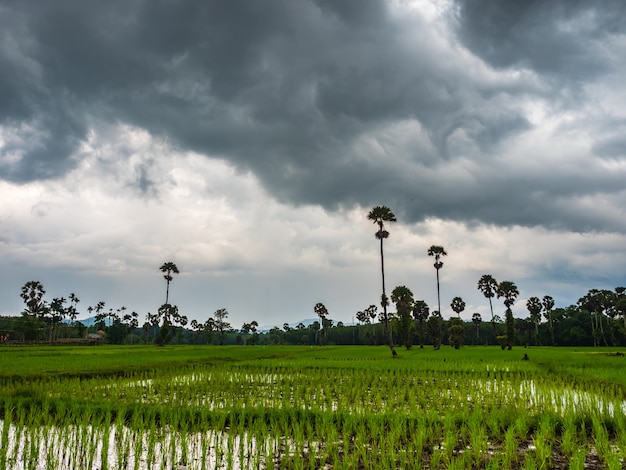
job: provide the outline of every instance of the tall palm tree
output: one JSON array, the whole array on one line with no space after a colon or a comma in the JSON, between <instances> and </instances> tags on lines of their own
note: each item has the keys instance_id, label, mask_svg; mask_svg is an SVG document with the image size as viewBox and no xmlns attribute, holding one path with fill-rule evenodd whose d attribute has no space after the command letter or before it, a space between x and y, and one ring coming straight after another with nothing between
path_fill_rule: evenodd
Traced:
<instances>
[{"instance_id":1,"label":"tall palm tree","mask_svg":"<svg viewBox=\"0 0 626 470\"><path fill-rule=\"evenodd\" d=\"M169 287L170 283L173 279L172 273L179 274L179 270L176 265L176 264L170 261L171 262L165 262L160 268L161 271L165 273L164 278L167 282L166 296L166 300L165 304L169 304Z\"/></svg>"},{"instance_id":2,"label":"tall palm tree","mask_svg":"<svg viewBox=\"0 0 626 470\"><path fill-rule=\"evenodd\" d=\"M503 301L506 307L505 317L506 327L506 332L508 349L511 350L514 338L514 320L511 308L519 294L519 291L515 283L510 281L503 281L498 284L496 293L498 298L504 297Z\"/></svg>"},{"instance_id":3,"label":"tall palm tree","mask_svg":"<svg viewBox=\"0 0 626 470\"><path fill-rule=\"evenodd\" d=\"M389 237L389 232L384 229L384 222L396 222L397 220L394 214L388 206L374 206L368 214L367 218L379 226L379 230L375 234L376 238L380 240L381 274L382 272L382 289L381 304L383 308L383 320L385 327L389 346L393 357L397 356L393 342L390 323L387 312L387 308L389 301L386 295L385 286L384 260L383 249L383 240Z\"/></svg>"},{"instance_id":4,"label":"tall palm tree","mask_svg":"<svg viewBox=\"0 0 626 470\"><path fill-rule=\"evenodd\" d=\"M489 301L491 314L491 322L493 330L495 336L496 330L496 324L494 314L493 312L492 299L496 294L498 284L496 280L492 275L488 274L484 274L478 281L478 288Z\"/></svg>"},{"instance_id":5,"label":"tall palm tree","mask_svg":"<svg viewBox=\"0 0 626 470\"><path fill-rule=\"evenodd\" d=\"M442 246L433 245L427 250L428 256L435 256L435 261L434 266L436 270L437 286L438 310L441 315L440 287L439 276L439 270L442 268L444 263L441 261L441 257L446 256L447 253Z\"/></svg>"}]
</instances>

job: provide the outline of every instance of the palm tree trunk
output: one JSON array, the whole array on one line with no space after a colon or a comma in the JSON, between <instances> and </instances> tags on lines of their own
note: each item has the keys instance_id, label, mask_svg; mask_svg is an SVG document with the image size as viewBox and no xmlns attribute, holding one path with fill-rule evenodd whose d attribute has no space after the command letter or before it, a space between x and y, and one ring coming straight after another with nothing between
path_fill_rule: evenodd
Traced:
<instances>
[{"instance_id":1,"label":"palm tree trunk","mask_svg":"<svg viewBox=\"0 0 626 470\"><path fill-rule=\"evenodd\" d=\"M594 313L592 312L590 312L590 316L592 329L593 345L595 348L598 344L597 343L596 333L595 330Z\"/></svg>"},{"instance_id":2,"label":"palm tree trunk","mask_svg":"<svg viewBox=\"0 0 626 470\"><path fill-rule=\"evenodd\" d=\"M438 308L439 314L442 314L441 309L440 296L440 292L439 273L439 268L436 269L437 288L438 304Z\"/></svg>"},{"instance_id":3,"label":"palm tree trunk","mask_svg":"<svg viewBox=\"0 0 626 470\"><path fill-rule=\"evenodd\" d=\"M603 319L604 315L602 313L598 313L599 317L599 322L601 335L605 346L608 346L608 342L607 342L603 326Z\"/></svg>"},{"instance_id":4,"label":"palm tree trunk","mask_svg":"<svg viewBox=\"0 0 626 470\"><path fill-rule=\"evenodd\" d=\"M387 337L388 343L393 357L397 357L397 353L394 346L393 341L390 322L389 321L387 313L387 304L385 286L384 266L383 243L383 238L381 238L380 241L381 268L382 279L383 302L383 315Z\"/></svg>"}]
</instances>

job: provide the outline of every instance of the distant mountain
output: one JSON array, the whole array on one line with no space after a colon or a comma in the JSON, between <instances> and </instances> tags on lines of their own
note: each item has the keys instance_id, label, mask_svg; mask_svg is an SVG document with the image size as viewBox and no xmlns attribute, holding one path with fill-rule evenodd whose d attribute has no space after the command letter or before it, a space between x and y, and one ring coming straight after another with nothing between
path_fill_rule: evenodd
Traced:
<instances>
[{"instance_id":1,"label":"distant mountain","mask_svg":"<svg viewBox=\"0 0 626 470\"><path fill-rule=\"evenodd\" d=\"M81 323L87 327L91 327L95 325L96 321L95 317L87 317L89 318L79 319L75 320ZM105 323L106 327L111 325L111 321L109 318L105 318ZM68 319L64 319L65 324L66 323L72 323L72 321Z\"/></svg>"}]
</instances>

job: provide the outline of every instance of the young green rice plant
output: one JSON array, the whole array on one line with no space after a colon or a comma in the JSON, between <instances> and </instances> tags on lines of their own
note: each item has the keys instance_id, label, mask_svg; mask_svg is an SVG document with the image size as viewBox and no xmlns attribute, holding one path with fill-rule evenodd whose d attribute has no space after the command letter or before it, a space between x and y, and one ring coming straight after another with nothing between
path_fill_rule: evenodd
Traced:
<instances>
[{"instance_id":1,"label":"young green rice plant","mask_svg":"<svg viewBox=\"0 0 626 470\"><path fill-rule=\"evenodd\" d=\"M487 457L487 442L488 442L486 429L485 427L477 415L474 415L472 419L468 422L469 446L471 450L471 454L473 457L473 467L481 468Z\"/></svg>"},{"instance_id":2,"label":"young green rice plant","mask_svg":"<svg viewBox=\"0 0 626 470\"><path fill-rule=\"evenodd\" d=\"M538 469L542 469L551 468L552 454L552 449L554 438L554 432L549 419L543 419L540 426L535 432L533 436L534 452L531 459L527 457L527 461L530 460L534 460Z\"/></svg>"},{"instance_id":3,"label":"young green rice plant","mask_svg":"<svg viewBox=\"0 0 626 470\"><path fill-rule=\"evenodd\" d=\"M575 450L568 460L568 466L569 470L584 470L586 467L587 447L582 447Z\"/></svg>"},{"instance_id":4,"label":"young green rice plant","mask_svg":"<svg viewBox=\"0 0 626 470\"><path fill-rule=\"evenodd\" d=\"M519 459L518 448L519 448L519 444L514 427L511 427L506 430L505 434L504 445L502 451L502 456L503 468L513 468L517 463Z\"/></svg>"},{"instance_id":5,"label":"young green rice plant","mask_svg":"<svg viewBox=\"0 0 626 470\"><path fill-rule=\"evenodd\" d=\"M599 417L594 415L592 418L592 438L600 460L610 467L619 463L619 456L614 453L611 444L607 430L603 422Z\"/></svg>"},{"instance_id":6,"label":"young green rice plant","mask_svg":"<svg viewBox=\"0 0 626 470\"><path fill-rule=\"evenodd\" d=\"M616 417L616 444L618 448L621 455L622 460L626 462L626 414L618 414Z\"/></svg>"}]
</instances>

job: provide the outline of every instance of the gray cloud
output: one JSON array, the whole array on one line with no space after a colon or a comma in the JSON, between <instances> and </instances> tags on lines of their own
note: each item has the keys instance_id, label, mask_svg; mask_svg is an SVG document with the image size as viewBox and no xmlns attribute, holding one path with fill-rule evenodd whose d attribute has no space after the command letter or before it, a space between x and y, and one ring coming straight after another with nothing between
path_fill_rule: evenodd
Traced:
<instances>
[{"instance_id":1,"label":"gray cloud","mask_svg":"<svg viewBox=\"0 0 626 470\"><path fill-rule=\"evenodd\" d=\"M97 4L67 0L56 2L3 2L1 9L3 39L0 54L0 126L17 137L1 147L0 179L21 182L60 177L80 161L79 147L88 137L90 129L105 122L128 124L143 129L181 149L225 159L243 171L252 171L272 195L291 204L318 204L328 209L386 202L412 222L431 217L508 225L542 225L584 231L624 231L624 224L615 219L615 207L623 206L624 168L611 169L595 163L596 156L624 159L623 143L614 130L619 118L606 117L598 133L584 115L594 99L591 87L616 70L615 53L621 47L609 41L626 30L622 3L561 2L545 3L479 1L463 2L434 20L423 15L398 15L383 1L292 1L166 2L114 1ZM144 196L158 196L157 183L146 162L136 163L133 183ZM569 112L571 129L554 129L539 152L531 146L544 124ZM573 166L566 165L565 146L568 130L593 151L576 155ZM590 212L597 196L615 206ZM544 118L534 119L530 109L543 108Z\"/></svg>"}]
</instances>

